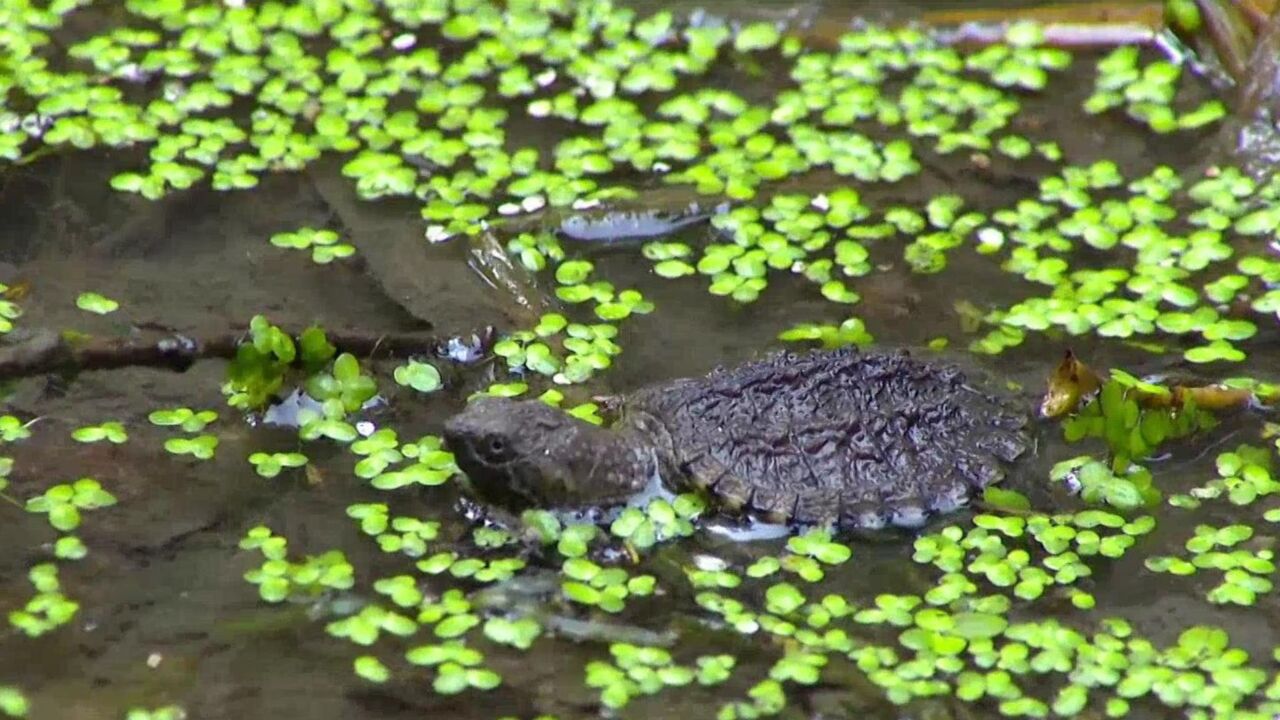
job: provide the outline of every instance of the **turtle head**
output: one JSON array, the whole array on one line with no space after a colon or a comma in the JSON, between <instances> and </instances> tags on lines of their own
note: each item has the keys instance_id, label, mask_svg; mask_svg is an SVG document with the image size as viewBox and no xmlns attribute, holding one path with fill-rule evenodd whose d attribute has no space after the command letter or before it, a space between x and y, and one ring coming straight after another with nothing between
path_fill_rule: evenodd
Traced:
<instances>
[{"instance_id":1,"label":"turtle head","mask_svg":"<svg viewBox=\"0 0 1280 720\"><path fill-rule=\"evenodd\" d=\"M483 396L471 402L464 411L445 421L444 441L480 499L517 510L532 507L574 507L619 503L646 486L658 471L653 448L632 435L606 430L570 415L539 400L516 400Z\"/></svg>"}]
</instances>

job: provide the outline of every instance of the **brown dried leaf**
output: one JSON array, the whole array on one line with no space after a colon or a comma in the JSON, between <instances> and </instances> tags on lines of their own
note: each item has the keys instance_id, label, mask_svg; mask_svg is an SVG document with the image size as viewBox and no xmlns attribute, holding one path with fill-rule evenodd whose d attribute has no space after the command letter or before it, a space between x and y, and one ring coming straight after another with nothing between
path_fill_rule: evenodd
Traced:
<instances>
[{"instance_id":1,"label":"brown dried leaf","mask_svg":"<svg viewBox=\"0 0 1280 720\"><path fill-rule=\"evenodd\" d=\"M1096 391L1101 386L1101 380L1095 372L1076 357L1071 350L1067 350L1061 362L1048 379L1047 390L1040 407L1041 416L1048 418L1057 418L1071 412L1077 408L1082 398Z\"/></svg>"}]
</instances>

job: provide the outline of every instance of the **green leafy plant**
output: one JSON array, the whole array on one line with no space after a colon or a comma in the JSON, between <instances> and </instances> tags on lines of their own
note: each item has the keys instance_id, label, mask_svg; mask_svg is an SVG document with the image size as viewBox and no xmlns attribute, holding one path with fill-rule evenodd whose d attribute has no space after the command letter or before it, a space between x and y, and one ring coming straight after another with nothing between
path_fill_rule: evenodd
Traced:
<instances>
[{"instance_id":1,"label":"green leafy plant","mask_svg":"<svg viewBox=\"0 0 1280 720\"><path fill-rule=\"evenodd\" d=\"M332 373L316 373L306 380L306 388L309 395L325 405L325 415L331 418L340 418L359 409L377 393L377 386L372 377L362 374L358 362L354 356L348 353L343 353L334 360Z\"/></svg>"},{"instance_id":2,"label":"green leafy plant","mask_svg":"<svg viewBox=\"0 0 1280 720\"><path fill-rule=\"evenodd\" d=\"M1179 407L1141 407L1133 389L1139 389L1145 393L1170 394L1169 389L1142 382L1120 371L1113 371L1111 379L1104 383L1096 399L1087 403L1074 415L1063 422L1064 437L1071 443L1087 437L1098 437L1105 441L1112 454L1112 466L1119 472L1124 470L1131 460L1141 460L1159 447L1162 443L1213 427L1217 421L1210 413L1198 409L1189 393Z\"/></svg>"},{"instance_id":3,"label":"green leafy plant","mask_svg":"<svg viewBox=\"0 0 1280 720\"><path fill-rule=\"evenodd\" d=\"M1273 495L1280 491L1280 483L1273 479L1271 474L1272 456L1265 448L1243 444L1233 450L1219 454L1215 462L1217 477L1201 486L1191 489L1190 494L1171 497L1169 503L1189 509L1198 506L1202 501L1225 497L1231 504L1238 506L1250 505L1257 499Z\"/></svg>"},{"instance_id":4,"label":"green leafy plant","mask_svg":"<svg viewBox=\"0 0 1280 720\"><path fill-rule=\"evenodd\" d=\"M229 396L228 403L234 407L249 410L261 408L283 386L286 372L296 364L306 373L315 372L332 358L336 351L319 327L307 328L296 341L279 328L271 324L264 316L258 315L251 320L249 342L240 343L235 357L228 367L228 379L223 391ZM322 388L329 389L332 384L321 382Z\"/></svg>"}]
</instances>

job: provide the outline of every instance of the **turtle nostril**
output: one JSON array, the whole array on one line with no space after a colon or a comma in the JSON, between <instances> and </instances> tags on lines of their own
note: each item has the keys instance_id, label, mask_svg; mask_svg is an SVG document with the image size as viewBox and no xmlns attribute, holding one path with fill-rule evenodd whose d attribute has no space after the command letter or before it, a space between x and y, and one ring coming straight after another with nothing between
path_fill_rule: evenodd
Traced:
<instances>
[{"instance_id":1,"label":"turtle nostril","mask_svg":"<svg viewBox=\"0 0 1280 720\"><path fill-rule=\"evenodd\" d=\"M444 443L449 450L456 454L466 445L466 433L454 425L447 423L443 429L442 435Z\"/></svg>"},{"instance_id":2,"label":"turtle nostril","mask_svg":"<svg viewBox=\"0 0 1280 720\"><path fill-rule=\"evenodd\" d=\"M458 438L456 431L447 424L443 428L441 435L446 444L453 445L455 444Z\"/></svg>"}]
</instances>

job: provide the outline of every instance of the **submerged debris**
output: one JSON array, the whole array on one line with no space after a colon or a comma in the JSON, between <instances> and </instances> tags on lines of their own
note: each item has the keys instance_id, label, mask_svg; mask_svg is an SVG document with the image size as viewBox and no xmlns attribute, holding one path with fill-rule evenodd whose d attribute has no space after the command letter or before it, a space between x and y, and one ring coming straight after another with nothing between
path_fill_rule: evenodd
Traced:
<instances>
[{"instance_id":1,"label":"submerged debris","mask_svg":"<svg viewBox=\"0 0 1280 720\"><path fill-rule=\"evenodd\" d=\"M531 325L542 315L557 309L552 299L539 288L536 278L528 268L514 260L493 232L485 230L469 237L468 266L491 288L495 290L505 299L504 308L509 316L521 326Z\"/></svg>"}]
</instances>

